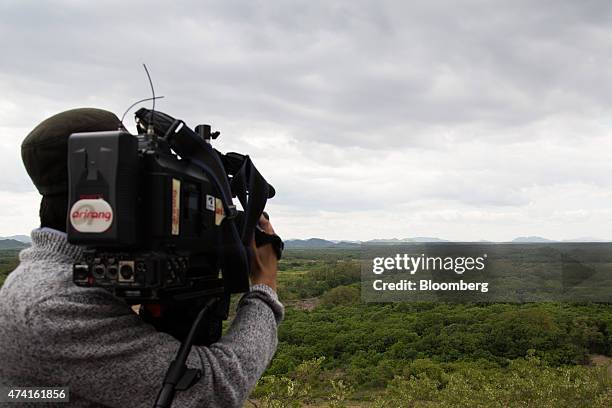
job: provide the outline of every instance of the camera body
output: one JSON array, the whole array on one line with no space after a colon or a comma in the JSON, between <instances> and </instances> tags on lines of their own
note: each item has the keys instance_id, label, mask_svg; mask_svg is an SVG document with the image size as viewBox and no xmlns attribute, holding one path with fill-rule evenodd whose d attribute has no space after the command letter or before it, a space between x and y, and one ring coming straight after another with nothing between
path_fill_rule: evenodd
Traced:
<instances>
[{"instance_id":1,"label":"camera body","mask_svg":"<svg viewBox=\"0 0 612 408\"><path fill-rule=\"evenodd\" d=\"M232 171L224 168L223 176L205 171L206 167L193 157L186 157L194 150L204 152L221 163L223 156L211 147L209 143L182 123L162 113L142 109L137 113L138 135L131 134L125 130L71 134L68 143L69 202L67 218L68 242L86 247L83 256L73 267L73 280L76 285L88 287L103 287L132 304L198 299L248 290L248 259L243 259L249 251L238 238L238 231L243 231L243 214L231 210L235 208L219 186L219 179L229 187ZM210 127L201 125L199 129L207 129L210 137ZM239 257L239 263L231 265ZM183 153L180 158L176 151Z\"/></svg>"}]
</instances>

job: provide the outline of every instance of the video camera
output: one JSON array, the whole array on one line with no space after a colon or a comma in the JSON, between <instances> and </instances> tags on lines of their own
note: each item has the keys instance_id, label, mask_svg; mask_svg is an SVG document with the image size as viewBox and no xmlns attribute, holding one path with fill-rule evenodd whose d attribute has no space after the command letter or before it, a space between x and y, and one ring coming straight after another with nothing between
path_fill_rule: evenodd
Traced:
<instances>
[{"instance_id":1,"label":"video camera","mask_svg":"<svg viewBox=\"0 0 612 408\"><path fill-rule=\"evenodd\" d=\"M228 299L230 294L249 290L250 246L254 235L258 246L272 242L279 258L282 250L282 242L278 236L265 234L257 226L267 200L276 193L255 167L248 156L236 153L223 154L212 147L211 140L220 136L207 125L199 125L193 131L183 122L161 112L142 108L136 112L137 136L125 130L71 134L68 144L69 201L67 229L69 243L87 246L82 259L73 266L73 282L80 286L104 288L131 304L174 302L218 296ZM243 211L238 211L233 202L233 196L240 201Z\"/></svg>"}]
</instances>

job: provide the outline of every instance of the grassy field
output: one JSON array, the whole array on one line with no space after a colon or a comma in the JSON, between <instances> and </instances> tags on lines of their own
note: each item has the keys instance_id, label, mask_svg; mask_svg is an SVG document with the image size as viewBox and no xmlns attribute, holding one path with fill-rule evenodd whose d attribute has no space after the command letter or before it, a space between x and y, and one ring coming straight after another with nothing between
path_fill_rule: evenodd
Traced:
<instances>
[{"instance_id":1,"label":"grassy field","mask_svg":"<svg viewBox=\"0 0 612 408\"><path fill-rule=\"evenodd\" d=\"M482 407L612 407L612 305L596 304L533 303L523 304L363 303L360 298L358 251L325 249L321 250L287 250L280 265L279 294L286 306L286 317L279 331L279 346L277 354L253 393L247 406L269 407ZM17 263L17 251L0 251L0 283Z\"/></svg>"}]
</instances>

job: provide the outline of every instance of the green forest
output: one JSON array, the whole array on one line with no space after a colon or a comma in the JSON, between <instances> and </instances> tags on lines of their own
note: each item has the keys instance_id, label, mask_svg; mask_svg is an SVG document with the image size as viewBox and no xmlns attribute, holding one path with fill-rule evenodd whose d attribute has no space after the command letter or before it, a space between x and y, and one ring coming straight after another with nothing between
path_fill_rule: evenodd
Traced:
<instances>
[{"instance_id":1,"label":"green forest","mask_svg":"<svg viewBox=\"0 0 612 408\"><path fill-rule=\"evenodd\" d=\"M520 304L363 303L360 294L359 250L336 249L310 250L287 249L279 269L279 295L286 307L286 317L279 330L278 352L245 406L259 407L595 407L611 407L612 402L612 305L603 304L532 303ZM0 255L0 283L17 264L17 251L2 251Z\"/></svg>"},{"instance_id":2,"label":"green forest","mask_svg":"<svg viewBox=\"0 0 612 408\"><path fill-rule=\"evenodd\" d=\"M4 249L0 251L0 287L4 282L4 281L8 275L18 264L18 256L19 250L15 249Z\"/></svg>"},{"instance_id":3,"label":"green forest","mask_svg":"<svg viewBox=\"0 0 612 408\"><path fill-rule=\"evenodd\" d=\"M612 400L612 304L529 303L521 304L367 303L361 302L359 251L343 249L305 250L291 249L286 251L280 265L279 296L286 306L286 318L280 327L278 352L252 396L252 406L264 407L330 406L334 407L611 407Z\"/></svg>"}]
</instances>

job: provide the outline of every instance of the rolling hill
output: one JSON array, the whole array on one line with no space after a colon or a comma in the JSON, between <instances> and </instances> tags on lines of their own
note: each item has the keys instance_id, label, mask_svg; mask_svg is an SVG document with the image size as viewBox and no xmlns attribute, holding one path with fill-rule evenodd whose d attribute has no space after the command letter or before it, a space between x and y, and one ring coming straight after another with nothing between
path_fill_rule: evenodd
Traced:
<instances>
[{"instance_id":1,"label":"rolling hill","mask_svg":"<svg viewBox=\"0 0 612 408\"><path fill-rule=\"evenodd\" d=\"M0 249L22 249L28 247L29 245L23 242L13 239L0 239Z\"/></svg>"}]
</instances>

